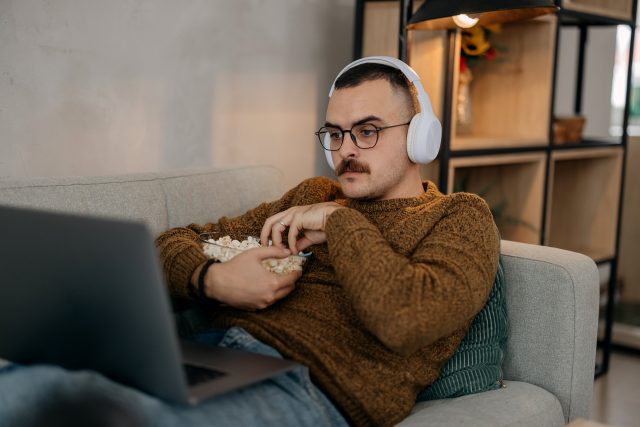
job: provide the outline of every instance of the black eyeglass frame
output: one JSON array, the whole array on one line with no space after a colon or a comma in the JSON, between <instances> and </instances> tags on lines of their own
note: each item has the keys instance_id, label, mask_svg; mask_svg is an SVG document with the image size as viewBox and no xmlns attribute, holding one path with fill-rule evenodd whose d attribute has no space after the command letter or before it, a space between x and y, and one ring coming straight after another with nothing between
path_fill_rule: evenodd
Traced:
<instances>
[{"instance_id":1,"label":"black eyeglass frame","mask_svg":"<svg viewBox=\"0 0 640 427\"><path fill-rule=\"evenodd\" d=\"M410 124L410 122L405 123L393 125L382 127L378 127L370 123L362 123L355 125L350 129L346 129L334 128L342 133L342 137L341 144L337 148L333 149L325 147L323 142L324 136L319 135L322 133L328 133L328 131L321 131L328 128L324 126L317 131L315 133L323 149L327 151L338 151L342 146L344 142L345 133L349 133L350 138L356 147L363 149L370 149L375 147L379 139L379 133L384 130L395 127L406 126ZM369 125L373 127L376 131L376 140L374 144L370 146L366 147L362 147L358 145L357 138L352 132L353 128L365 125Z\"/></svg>"}]
</instances>

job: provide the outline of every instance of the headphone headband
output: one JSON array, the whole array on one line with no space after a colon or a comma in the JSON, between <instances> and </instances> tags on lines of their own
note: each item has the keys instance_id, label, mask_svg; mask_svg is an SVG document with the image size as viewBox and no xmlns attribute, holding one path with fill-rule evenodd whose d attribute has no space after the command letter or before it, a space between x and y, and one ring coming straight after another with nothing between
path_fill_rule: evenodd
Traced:
<instances>
[{"instance_id":1,"label":"headphone headband","mask_svg":"<svg viewBox=\"0 0 640 427\"><path fill-rule=\"evenodd\" d=\"M367 63L375 63L392 67L402 71L405 76L410 82L415 84L416 81L420 82L420 78L416 72L407 64L395 58L383 56L370 56L372 57L367 57L356 60L344 67L338 74L334 80L329 92L329 97L331 97L335 88L335 84L339 77L351 68Z\"/></svg>"}]
</instances>

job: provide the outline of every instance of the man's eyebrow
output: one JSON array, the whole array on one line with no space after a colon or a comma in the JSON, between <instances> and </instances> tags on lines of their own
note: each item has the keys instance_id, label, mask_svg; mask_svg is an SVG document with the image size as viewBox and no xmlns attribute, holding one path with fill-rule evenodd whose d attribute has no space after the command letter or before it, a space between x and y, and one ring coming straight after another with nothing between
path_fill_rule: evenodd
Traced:
<instances>
[{"instance_id":1,"label":"man's eyebrow","mask_svg":"<svg viewBox=\"0 0 640 427\"><path fill-rule=\"evenodd\" d=\"M383 121L382 119L378 117L373 115L369 115L353 123L352 126L354 126L365 123L375 121ZM325 127L331 127L340 128L340 126L327 121L324 124Z\"/></svg>"}]
</instances>

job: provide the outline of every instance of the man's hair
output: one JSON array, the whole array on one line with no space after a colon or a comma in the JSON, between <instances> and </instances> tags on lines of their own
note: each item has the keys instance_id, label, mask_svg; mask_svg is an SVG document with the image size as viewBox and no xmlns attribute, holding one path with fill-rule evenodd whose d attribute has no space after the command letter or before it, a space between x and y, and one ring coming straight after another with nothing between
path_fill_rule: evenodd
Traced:
<instances>
[{"instance_id":1,"label":"man's hair","mask_svg":"<svg viewBox=\"0 0 640 427\"><path fill-rule=\"evenodd\" d=\"M410 103L410 107L409 112L413 115L420 111L420 107L417 98L417 92L414 86L400 70L387 65L375 63L364 63L348 70L341 75L335 82L335 90L346 88L355 87L367 81L380 80L385 80L390 83L395 90L399 90L406 95Z\"/></svg>"}]
</instances>

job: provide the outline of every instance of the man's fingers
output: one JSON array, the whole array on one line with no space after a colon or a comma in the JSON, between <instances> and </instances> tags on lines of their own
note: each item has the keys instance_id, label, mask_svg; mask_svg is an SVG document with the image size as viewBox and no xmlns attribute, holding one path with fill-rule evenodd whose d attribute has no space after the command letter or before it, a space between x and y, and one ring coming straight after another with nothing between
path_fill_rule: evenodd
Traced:
<instances>
[{"instance_id":1,"label":"man's fingers","mask_svg":"<svg viewBox=\"0 0 640 427\"><path fill-rule=\"evenodd\" d=\"M247 252L251 251L257 258L258 260L262 261L266 259L273 258L285 258L290 255L291 255L291 251L285 248L280 247L276 246L264 246L248 250Z\"/></svg>"},{"instance_id":2,"label":"man's fingers","mask_svg":"<svg viewBox=\"0 0 640 427\"><path fill-rule=\"evenodd\" d=\"M268 246L269 235L271 231L271 227L269 219L267 219L267 220L263 226L259 238L260 236L260 242L262 246Z\"/></svg>"},{"instance_id":3,"label":"man's fingers","mask_svg":"<svg viewBox=\"0 0 640 427\"><path fill-rule=\"evenodd\" d=\"M287 211L283 211L266 219L265 223L263 225L260 235L260 241L263 246L268 246L269 237L271 236L275 225L282 221L286 224L282 219L284 215ZM279 226L282 227L282 225Z\"/></svg>"},{"instance_id":4,"label":"man's fingers","mask_svg":"<svg viewBox=\"0 0 640 427\"><path fill-rule=\"evenodd\" d=\"M301 222L295 217L290 225L288 236L288 245L290 250L293 254L297 254L299 251L297 241L298 237L300 233L303 229Z\"/></svg>"},{"instance_id":5,"label":"man's fingers","mask_svg":"<svg viewBox=\"0 0 640 427\"><path fill-rule=\"evenodd\" d=\"M273 245L283 247L283 234L289 225L293 220L294 214L290 208L289 210L282 212L267 219L264 224L260 234L260 240L262 245L265 246L269 244L269 237L271 237L271 241Z\"/></svg>"},{"instance_id":6,"label":"man's fingers","mask_svg":"<svg viewBox=\"0 0 640 427\"><path fill-rule=\"evenodd\" d=\"M272 216L266 220L262 228L260 235L260 241L263 246L269 246L269 238L273 233L274 224L278 224L278 220L276 216Z\"/></svg>"},{"instance_id":7,"label":"man's fingers","mask_svg":"<svg viewBox=\"0 0 640 427\"><path fill-rule=\"evenodd\" d=\"M281 248L285 246L282 243L282 234L284 231L286 227L279 222L276 222L276 223L272 225L271 232L271 237L272 243L273 245Z\"/></svg>"},{"instance_id":8,"label":"man's fingers","mask_svg":"<svg viewBox=\"0 0 640 427\"><path fill-rule=\"evenodd\" d=\"M294 286L296 281L302 276L302 270L294 270L294 271L287 273L276 274L276 279L278 284L278 288L290 286Z\"/></svg>"},{"instance_id":9,"label":"man's fingers","mask_svg":"<svg viewBox=\"0 0 640 427\"><path fill-rule=\"evenodd\" d=\"M326 233L323 231L305 231L304 236L299 239L296 244L296 250L299 252L303 251L312 245L324 243L326 240Z\"/></svg>"},{"instance_id":10,"label":"man's fingers","mask_svg":"<svg viewBox=\"0 0 640 427\"><path fill-rule=\"evenodd\" d=\"M258 305L256 308L261 309L267 308L274 303L288 295L295 287L295 282L301 275L302 271L293 271L295 272L280 274L275 274L276 282L272 289Z\"/></svg>"},{"instance_id":11,"label":"man's fingers","mask_svg":"<svg viewBox=\"0 0 640 427\"><path fill-rule=\"evenodd\" d=\"M292 292L296 285L292 284L290 285L284 286L278 289L275 293L274 298L274 302L275 302L285 297Z\"/></svg>"},{"instance_id":12,"label":"man's fingers","mask_svg":"<svg viewBox=\"0 0 640 427\"><path fill-rule=\"evenodd\" d=\"M301 252L308 248L310 246L316 243L314 242L304 235L303 237L299 239L296 243L296 250L299 251L295 253Z\"/></svg>"}]
</instances>

